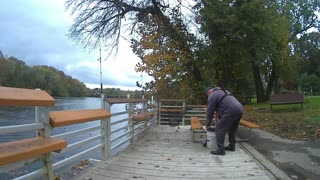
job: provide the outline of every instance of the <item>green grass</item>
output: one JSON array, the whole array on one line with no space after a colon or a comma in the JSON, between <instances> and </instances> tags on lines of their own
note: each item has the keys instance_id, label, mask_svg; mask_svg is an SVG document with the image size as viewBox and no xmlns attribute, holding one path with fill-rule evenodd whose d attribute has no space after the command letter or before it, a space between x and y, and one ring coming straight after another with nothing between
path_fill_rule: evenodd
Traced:
<instances>
[{"instance_id":1,"label":"green grass","mask_svg":"<svg viewBox=\"0 0 320 180\"><path fill-rule=\"evenodd\" d=\"M304 109L304 113L308 121L312 122L316 122L320 123L320 96L310 96L306 98L307 102L305 103L304 104L305 108Z\"/></svg>"},{"instance_id":2,"label":"green grass","mask_svg":"<svg viewBox=\"0 0 320 180\"><path fill-rule=\"evenodd\" d=\"M274 105L271 112L269 102L259 104L253 103L245 105L244 118L245 119L252 121L258 124L261 128L283 137L300 140L303 139L320 139L320 96L309 96L305 98L305 102L302 111L300 104Z\"/></svg>"}]
</instances>

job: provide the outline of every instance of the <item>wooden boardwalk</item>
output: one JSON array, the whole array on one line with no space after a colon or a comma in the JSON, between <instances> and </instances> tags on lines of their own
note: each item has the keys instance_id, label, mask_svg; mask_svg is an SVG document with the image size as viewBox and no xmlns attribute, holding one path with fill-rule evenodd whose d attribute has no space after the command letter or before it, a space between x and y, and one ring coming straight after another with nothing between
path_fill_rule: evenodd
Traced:
<instances>
[{"instance_id":1,"label":"wooden boardwalk","mask_svg":"<svg viewBox=\"0 0 320 180\"><path fill-rule=\"evenodd\" d=\"M190 126L171 127L166 125L158 125L149 129L146 133L144 137L124 151L113 157L107 161L98 163L98 165L77 179L87 180L124 179L132 179L136 180L141 179L154 180L199 179L257 179L261 180L266 179L276 179L253 158L238 145L235 152L226 152L226 156L215 156L210 154L210 149L205 148L201 144L192 142L192 136Z\"/></svg>"}]
</instances>

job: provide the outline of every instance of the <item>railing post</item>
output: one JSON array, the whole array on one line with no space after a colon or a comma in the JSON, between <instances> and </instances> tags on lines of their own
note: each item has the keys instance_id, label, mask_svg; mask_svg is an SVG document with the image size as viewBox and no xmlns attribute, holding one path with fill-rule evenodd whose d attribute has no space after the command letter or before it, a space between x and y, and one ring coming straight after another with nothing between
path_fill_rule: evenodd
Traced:
<instances>
[{"instance_id":1,"label":"railing post","mask_svg":"<svg viewBox=\"0 0 320 180\"><path fill-rule=\"evenodd\" d=\"M43 129L37 129L37 136L40 136L45 138L50 137L51 131L51 129L49 117L49 109L45 107L37 106L35 108L35 119L36 123L43 123L44 127ZM47 171L47 176L45 179L53 180L54 178L52 162L52 158L51 153L46 153L43 157L42 155L42 160Z\"/></svg>"},{"instance_id":2,"label":"railing post","mask_svg":"<svg viewBox=\"0 0 320 180\"><path fill-rule=\"evenodd\" d=\"M182 126L186 125L185 124L184 115L185 117L186 104L184 100L183 105L183 111L182 122Z\"/></svg>"},{"instance_id":3,"label":"railing post","mask_svg":"<svg viewBox=\"0 0 320 180\"><path fill-rule=\"evenodd\" d=\"M134 138L134 122L132 118L133 118L133 115L134 107L133 103L128 103L128 108L129 114L128 112L129 122L130 142L132 145ZM130 94L127 94L127 98L129 99L130 98Z\"/></svg>"},{"instance_id":4,"label":"railing post","mask_svg":"<svg viewBox=\"0 0 320 180\"><path fill-rule=\"evenodd\" d=\"M101 152L102 154L102 159L105 160L106 160L111 157L111 128L110 126L111 118L101 119L101 130L102 138L101 143L104 144L104 145ZM107 111L107 112L111 113L111 105L105 101L105 94L101 94L101 107Z\"/></svg>"},{"instance_id":5,"label":"railing post","mask_svg":"<svg viewBox=\"0 0 320 180\"><path fill-rule=\"evenodd\" d=\"M147 112L147 102L143 102L143 108L142 106L143 110L143 113ZM147 123L149 119L145 119L147 120L144 120L144 129L145 131L147 127ZM144 96L142 96L142 99L144 99Z\"/></svg>"},{"instance_id":6,"label":"railing post","mask_svg":"<svg viewBox=\"0 0 320 180\"><path fill-rule=\"evenodd\" d=\"M161 124L161 101L159 101L158 104L158 124Z\"/></svg>"}]
</instances>

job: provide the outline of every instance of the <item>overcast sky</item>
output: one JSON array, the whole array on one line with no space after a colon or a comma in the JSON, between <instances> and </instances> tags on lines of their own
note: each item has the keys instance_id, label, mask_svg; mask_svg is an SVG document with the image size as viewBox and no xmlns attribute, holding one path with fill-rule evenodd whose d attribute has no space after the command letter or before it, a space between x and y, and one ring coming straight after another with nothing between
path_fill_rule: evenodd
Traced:
<instances>
[{"instance_id":1,"label":"overcast sky","mask_svg":"<svg viewBox=\"0 0 320 180\"><path fill-rule=\"evenodd\" d=\"M28 66L39 65L45 65L52 66L79 80L83 82L90 88L96 87L100 87L100 64L98 60L99 56L99 50L97 49L90 52L82 48L74 42L67 36L68 28L72 23L72 19L69 13L65 11L64 0L6 0L1 1L0 12L0 50L7 56L13 56L25 62ZM135 64L139 61L138 57L134 55L129 47L129 42L122 40L120 43L118 55L116 58L109 58L102 62L102 80L104 88L109 87L120 88L124 90L129 90L138 89L136 86L136 81L144 83L151 80L151 78L134 71ZM102 54L102 59L107 58Z\"/></svg>"}]
</instances>

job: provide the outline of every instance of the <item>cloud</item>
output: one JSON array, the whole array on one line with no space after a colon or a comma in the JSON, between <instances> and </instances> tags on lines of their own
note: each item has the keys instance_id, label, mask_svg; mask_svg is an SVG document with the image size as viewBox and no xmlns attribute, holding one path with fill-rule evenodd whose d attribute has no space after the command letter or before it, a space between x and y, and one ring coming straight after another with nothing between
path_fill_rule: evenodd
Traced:
<instances>
[{"instance_id":1,"label":"cloud","mask_svg":"<svg viewBox=\"0 0 320 180\"><path fill-rule=\"evenodd\" d=\"M0 11L0 49L5 55L14 56L24 61L29 65L45 65L52 66L77 79L87 84L93 85L100 84L100 64L98 60L99 56L99 50L94 50L90 53L74 43L71 39L67 37L68 29L72 22L72 19L67 11L65 13L64 0L35 0L29 1L11 0L1 2ZM105 60L106 55L102 54L102 76L103 84L107 87L121 87L131 89L136 88L136 81L142 81L141 74L134 71L135 64L139 61L138 57L134 55L129 47L129 43L122 39L119 48L119 52L117 58L110 58ZM145 79L151 79L144 76Z\"/></svg>"}]
</instances>

